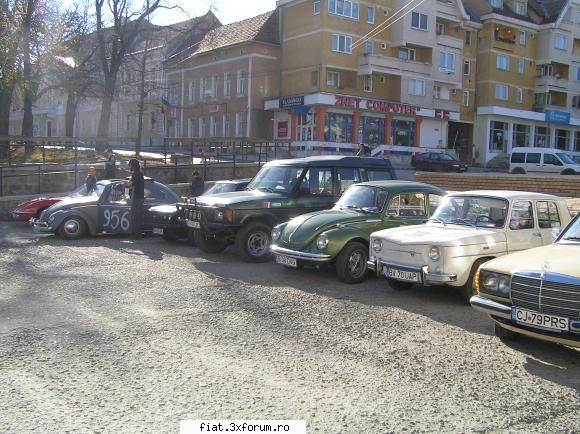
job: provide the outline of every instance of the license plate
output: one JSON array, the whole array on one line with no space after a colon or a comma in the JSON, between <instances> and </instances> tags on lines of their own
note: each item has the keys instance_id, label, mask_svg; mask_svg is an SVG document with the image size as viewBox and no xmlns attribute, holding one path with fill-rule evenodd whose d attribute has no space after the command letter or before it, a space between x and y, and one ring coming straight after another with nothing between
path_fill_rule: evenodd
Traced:
<instances>
[{"instance_id":1,"label":"license plate","mask_svg":"<svg viewBox=\"0 0 580 434\"><path fill-rule=\"evenodd\" d=\"M385 277L392 278L396 280L412 282L421 282L420 272L404 270L396 268L388 267L383 267L383 273Z\"/></svg>"},{"instance_id":2,"label":"license plate","mask_svg":"<svg viewBox=\"0 0 580 434\"><path fill-rule=\"evenodd\" d=\"M276 255L276 263L288 266L295 268L297 267L297 260L294 258L289 257L281 255Z\"/></svg>"},{"instance_id":3,"label":"license plate","mask_svg":"<svg viewBox=\"0 0 580 434\"><path fill-rule=\"evenodd\" d=\"M164 232L162 228L153 228L153 231L152 229L153 234L158 235L163 235L163 231Z\"/></svg>"},{"instance_id":4,"label":"license plate","mask_svg":"<svg viewBox=\"0 0 580 434\"><path fill-rule=\"evenodd\" d=\"M186 222L186 226L192 228L196 229L200 229L200 222L198 221L187 220Z\"/></svg>"},{"instance_id":5,"label":"license plate","mask_svg":"<svg viewBox=\"0 0 580 434\"><path fill-rule=\"evenodd\" d=\"M568 318L552 315L545 314L518 308L512 308L512 320L516 322L521 323L540 328L561 331L569 331L569 322Z\"/></svg>"}]
</instances>

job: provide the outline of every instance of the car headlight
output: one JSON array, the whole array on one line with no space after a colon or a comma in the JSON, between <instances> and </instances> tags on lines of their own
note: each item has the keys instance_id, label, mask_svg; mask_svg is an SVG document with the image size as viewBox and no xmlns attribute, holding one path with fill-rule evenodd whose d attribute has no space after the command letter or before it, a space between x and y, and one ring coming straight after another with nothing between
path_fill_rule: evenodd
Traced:
<instances>
[{"instance_id":1,"label":"car headlight","mask_svg":"<svg viewBox=\"0 0 580 434\"><path fill-rule=\"evenodd\" d=\"M440 249L436 246L432 246L429 251L429 258L433 261L435 262L439 261L440 257Z\"/></svg>"},{"instance_id":2,"label":"car headlight","mask_svg":"<svg viewBox=\"0 0 580 434\"><path fill-rule=\"evenodd\" d=\"M374 251L378 253L379 252L382 250L382 241L381 239L375 238L372 242L372 247Z\"/></svg>"},{"instance_id":3,"label":"car headlight","mask_svg":"<svg viewBox=\"0 0 580 434\"><path fill-rule=\"evenodd\" d=\"M317 239L316 243L319 250L325 250L328 245L328 236L325 234L321 234Z\"/></svg>"},{"instance_id":4,"label":"car headlight","mask_svg":"<svg viewBox=\"0 0 580 434\"><path fill-rule=\"evenodd\" d=\"M281 233L280 229L277 227L272 228L271 237L272 242L276 242L280 237Z\"/></svg>"},{"instance_id":5,"label":"car headlight","mask_svg":"<svg viewBox=\"0 0 580 434\"><path fill-rule=\"evenodd\" d=\"M223 220L224 216L224 214L222 210L220 210L216 212L215 216L216 220L220 221Z\"/></svg>"},{"instance_id":6,"label":"car headlight","mask_svg":"<svg viewBox=\"0 0 580 434\"><path fill-rule=\"evenodd\" d=\"M510 282L511 276L503 274L482 270L481 270L479 274L479 290L483 292L494 293L500 296L507 297L510 291Z\"/></svg>"}]
</instances>

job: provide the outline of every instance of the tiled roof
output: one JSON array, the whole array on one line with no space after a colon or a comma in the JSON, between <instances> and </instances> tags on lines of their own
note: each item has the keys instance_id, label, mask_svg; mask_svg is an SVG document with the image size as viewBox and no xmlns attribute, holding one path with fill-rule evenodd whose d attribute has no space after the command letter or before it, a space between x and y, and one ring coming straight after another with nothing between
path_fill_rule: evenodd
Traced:
<instances>
[{"instance_id":1,"label":"tiled roof","mask_svg":"<svg viewBox=\"0 0 580 434\"><path fill-rule=\"evenodd\" d=\"M275 10L245 20L233 23L216 28L207 33L196 51L196 54L210 51L223 47L250 41L257 41L275 44L279 44L277 25L277 14Z\"/></svg>"},{"instance_id":2,"label":"tiled roof","mask_svg":"<svg viewBox=\"0 0 580 434\"><path fill-rule=\"evenodd\" d=\"M472 19L478 20L482 16L493 13L507 17L540 24L555 21L568 0L528 0L528 8L532 10L536 14L528 14L524 16L518 14L510 8L509 4L504 0L502 8L495 8L490 5L489 0L462 0L465 7ZM540 16L542 20L538 23L536 15Z\"/></svg>"},{"instance_id":3,"label":"tiled roof","mask_svg":"<svg viewBox=\"0 0 580 434\"><path fill-rule=\"evenodd\" d=\"M542 23L547 23L552 22L557 20L562 10L566 4L568 0L528 0L528 7L532 8L539 16L543 18Z\"/></svg>"}]
</instances>

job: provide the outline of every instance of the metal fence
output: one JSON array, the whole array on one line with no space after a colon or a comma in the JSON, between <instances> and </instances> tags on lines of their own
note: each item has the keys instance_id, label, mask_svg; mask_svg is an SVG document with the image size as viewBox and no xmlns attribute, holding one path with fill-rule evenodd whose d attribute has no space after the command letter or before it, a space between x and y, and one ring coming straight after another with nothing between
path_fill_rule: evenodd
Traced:
<instances>
[{"instance_id":1,"label":"metal fence","mask_svg":"<svg viewBox=\"0 0 580 434\"><path fill-rule=\"evenodd\" d=\"M93 138L39 137L0 137L0 196L34 194L66 191L77 187L84 177L89 166L101 166L104 162L103 155L97 150L99 142L104 147L113 149L120 164L120 174L124 173L127 160L135 155L135 145L125 138L101 139ZM197 139L172 138L164 140L162 145L141 147L139 158L142 162L144 173L155 171L162 182L178 182L183 180L185 172L189 174L195 168L202 168L204 178L208 179L209 167L223 167L222 173L227 177L236 177L237 167L243 163L254 163L260 166L270 160L290 157L290 144L286 142L270 142L246 140L217 139L212 141Z\"/></svg>"}]
</instances>

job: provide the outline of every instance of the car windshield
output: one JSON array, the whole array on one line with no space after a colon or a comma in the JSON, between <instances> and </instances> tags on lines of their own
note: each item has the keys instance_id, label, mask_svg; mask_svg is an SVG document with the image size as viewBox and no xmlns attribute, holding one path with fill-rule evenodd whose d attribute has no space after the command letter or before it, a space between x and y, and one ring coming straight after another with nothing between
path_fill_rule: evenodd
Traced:
<instances>
[{"instance_id":1,"label":"car windshield","mask_svg":"<svg viewBox=\"0 0 580 434\"><path fill-rule=\"evenodd\" d=\"M380 188L361 185L354 185L347 189L333 208L334 210L350 209L354 209L366 211L379 211L383 209L387 198L387 192Z\"/></svg>"},{"instance_id":2,"label":"car windshield","mask_svg":"<svg viewBox=\"0 0 580 434\"><path fill-rule=\"evenodd\" d=\"M85 184L82 185L76 189L72 191L69 195L69 197L75 197L90 196L100 198L105 188L105 185L101 183L97 183L95 188L89 193L91 194L87 194L87 189Z\"/></svg>"},{"instance_id":3,"label":"car windshield","mask_svg":"<svg viewBox=\"0 0 580 434\"><path fill-rule=\"evenodd\" d=\"M571 157L571 156L565 153L556 153L560 160L566 164L575 164L575 162Z\"/></svg>"},{"instance_id":4,"label":"car windshield","mask_svg":"<svg viewBox=\"0 0 580 434\"><path fill-rule=\"evenodd\" d=\"M508 208L508 203L505 199L475 196L446 196L433 215L432 220L445 223L465 225L477 227L498 228L504 227Z\"/></svg>"},{"instance_id":5,"label":"car windshield","mask_svg":"<svg viewBox=\"0 0 580 434\"><path fill-rule=\"evenodd\" d=\"M206 191L205 190L204 195L218 194L221 193L231 192L236 190L237 185L233 183L219 182L217 182Z\"/></svg>"},{"instance_id":6,"label":"car windshield","mask_svg":"<svg viewBox=\"0 0 580 434\"><path fill-rule=\"evenodd\" d=\"M273 192L286 193L291 192L301 176L304 170L304 167L291 166L271 166L262 168L247 187L248 190L256 190Z\"/></svg>"},{"instance_id":7,"label":"car windshield","mask_svg":"<svg viewBox=\"0 0 580 434\"><path fill-rule=\"evenodd\" d=\"M556 243L567 243L565 244L574 243L580 245L580 216L577 216L569 225L561 235Z\"/></svg>"},{"instance_id":8,"label":"car windshield","mask_svg":"<svg viewBox=\"0 0 580 434\"><path fill-rule=\"evenodd\" d=\"M455 157L454 159L451 155L444 153L440 154L441 160L450 161L455 161Z\"/></svg>"}]
</instances>

